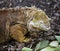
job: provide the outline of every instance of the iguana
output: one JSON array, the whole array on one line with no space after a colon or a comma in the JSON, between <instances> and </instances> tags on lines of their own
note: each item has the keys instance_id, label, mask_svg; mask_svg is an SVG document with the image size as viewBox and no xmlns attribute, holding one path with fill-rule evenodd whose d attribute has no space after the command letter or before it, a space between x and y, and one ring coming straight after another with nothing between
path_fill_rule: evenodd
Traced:
<instances>
[{"instance_id":1,"label":"iguana","mask_svg":"<svg viewBox=\"0 0 60 51\"><path fill-rule=\"evenodd\" d=\"M50 19L46 14L44 11L39 8L35 7L31 6L33 7L26 7L28 6L24 7L20 7L16 6L18 7L8 8L4 8L0 9L0 43L1 43L5 42L9 40L9 38L12 38L19 42L27 42L30 40L24 36L27 32L38 32L42 30L44 31L48 31L51 27L50 26L50 20L49 22Z\"/></svg>"}]
</instances>

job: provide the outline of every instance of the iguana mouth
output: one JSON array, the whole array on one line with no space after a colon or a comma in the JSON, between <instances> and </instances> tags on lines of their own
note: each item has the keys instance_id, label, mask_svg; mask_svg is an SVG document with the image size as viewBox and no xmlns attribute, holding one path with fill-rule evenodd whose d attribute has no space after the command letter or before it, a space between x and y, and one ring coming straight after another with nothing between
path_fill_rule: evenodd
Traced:
<instances>
[{"instance_id":1,"label":"iguana mouth","mask_svg":"<svg viewBox=\"0 0 60 51\"><path fill-rule=\"evenodd\" d=\"M35 23L31 21L29 24L32 28L38 29L41 30L47 31L52 27L46 27L46 25L42 22L44 21L39 21Z\"/></svg>"}]
</instances>

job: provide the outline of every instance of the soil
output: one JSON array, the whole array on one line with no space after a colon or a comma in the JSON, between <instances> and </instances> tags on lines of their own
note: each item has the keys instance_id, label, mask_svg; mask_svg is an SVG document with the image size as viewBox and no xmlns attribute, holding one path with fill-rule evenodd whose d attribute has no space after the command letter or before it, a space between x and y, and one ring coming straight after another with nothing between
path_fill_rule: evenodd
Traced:
<instances>
[{"instance_id":1,"label":"soil","mask_svg":"<svg viewBox=\"0 0 60 51\"><path fill-rule=\"evenodd\" d=\"M30 6L28 7L32 6L32 5L37 7L40 8L45 11L48 16L52 19L51 22L51 29L49 31L45 32L44 31L40 32L38 36L34 38L36 39L31 41L32 42L24 43L20 43L14 40L13 39L8 42L4 44L0 44L0 51L19 51L24 47L28 47L34 49L36 45L39 41L45 40L49 40L50 41L55 40L55 35L60 35L60 0L0 0L0 8L2 8L6 7L6 8L20 6ZM33 38L33 37L32 36L32 38ZM38 39L38 40L37 41L37 39Z\"/></svg>"}]
</instances>

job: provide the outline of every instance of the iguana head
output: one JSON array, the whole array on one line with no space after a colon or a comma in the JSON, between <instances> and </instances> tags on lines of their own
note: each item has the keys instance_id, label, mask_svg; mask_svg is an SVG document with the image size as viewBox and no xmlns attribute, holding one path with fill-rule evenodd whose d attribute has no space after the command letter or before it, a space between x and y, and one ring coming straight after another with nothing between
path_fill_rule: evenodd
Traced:
<instances>
[{"instance_id":1,"label":"iguana head","mask_svg":"<svg viewBox=\"0 0 60 51\"><path fill-rule=\"evenodd\" d=\"M48 17L45 13L45 12L40 9L35 8L35 9L32 10L30 14L31 19L28 24L29 29L28 27L29 31L38 31L42 30L47 31L50 29L50 20L49 22L50 18L48 18Z\"/></svg>"}]
</instances>

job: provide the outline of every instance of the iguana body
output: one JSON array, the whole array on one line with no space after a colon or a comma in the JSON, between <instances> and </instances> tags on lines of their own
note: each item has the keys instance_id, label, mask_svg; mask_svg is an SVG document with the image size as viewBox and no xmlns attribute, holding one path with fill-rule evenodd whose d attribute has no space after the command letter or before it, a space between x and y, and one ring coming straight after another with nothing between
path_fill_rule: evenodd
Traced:
<instances>
[{"instance_id":1,"label":"iguana body","mask_svg":"<svg viewBox=\"0 0 60 51\"><path fill-rule=\"evenodd\" d=\"M17 7L13 8L6 8L0 9L0 43L7 41L7 38L8 40L10 36L11 37L16 40L20 42L26 42L25 39L25 36L24 36L28 31L31 32L36 32L34 31L38 32L38 31L42 30L46 31L50 29L50 24L48 16L45 14L45 12L38 8L34 7ZM28 42L29 40L26 39Z\"/></svg>"}]
</instances>

